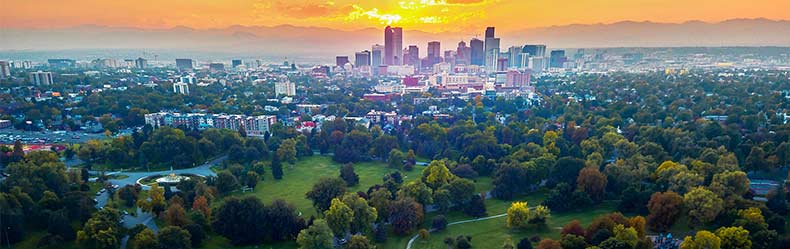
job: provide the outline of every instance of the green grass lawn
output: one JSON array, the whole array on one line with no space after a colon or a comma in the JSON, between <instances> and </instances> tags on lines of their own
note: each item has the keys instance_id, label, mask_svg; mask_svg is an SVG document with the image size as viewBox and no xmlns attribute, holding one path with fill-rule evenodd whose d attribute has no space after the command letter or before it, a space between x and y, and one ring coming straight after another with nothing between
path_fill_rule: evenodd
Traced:
<instances>
[{"instance_id":1,"label":"green grass lawn","mask_svg":"<svg viewBox=\"0 0 790 249\"><path fill-rule=\"evenodd\" d=\"M616 206L614 203L604 203L596 207L586 210L563 213L558 213L552 214L545 227L538 227L527 229L510 229L506 227L506 217L497 218L481 221L450 226L444 231L432 233L427 240L417 239L412 247L417 248L429 248L443 249L447 247L443 242L444 238L449 237L455 238L460 235L468 235L472 237L472 243L475 248L500 248L509 237L514 243L518 243L521 239L536 236L543 238L559 239L561 227L565 224L575 219L580 221L583 225L587 225L596 217L614 211ZM387 244L378 248L396 248L400 249L405 248L409 238L406 238L396 245ZM530 206L538 205L538 202L530 202ZM500 214L489 211L489 215L496 214Z\"/></svg>"}]
</instances>

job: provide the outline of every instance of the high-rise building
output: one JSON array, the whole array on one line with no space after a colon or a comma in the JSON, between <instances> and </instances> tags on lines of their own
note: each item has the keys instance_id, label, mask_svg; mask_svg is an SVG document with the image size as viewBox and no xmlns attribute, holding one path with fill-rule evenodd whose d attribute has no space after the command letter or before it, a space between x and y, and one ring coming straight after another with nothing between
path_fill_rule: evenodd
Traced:
<instances>
[{"instance_id":1,"label":"high-rise building","mask_svg":"<svg viewBox=\"0 0 790 249\"><path fill-rule=\"evenodd\" d=\"M402 32L402 28L398 27L394 27L386 26L384 38L385 36L384 65L402 65L403 59L403 51L402 38L403 40Z\"/></svg>"},{"instance_id":2,"label":"high-rise building","mask_svg":"<svg viewBox=\"0 0 790 249\"><path fill-rule=\"evenodd\" d=\"M11 74L11 69L10 65L8 61L0 61L0 79L2 79L9 78Z\"/></svg>"},{"instance_id":3,"label":"high-rise building","mask_svg":"<svg viewBox=\"0 0 790 249\"><path fill-rule=\"evenodd\" d=\"M466 65L470 65L470 53L471 51L469 47L467 47L465 42L464 41L460 41L456 50L456 64Z\"/></svg>"},{"instance_id":4,"label":"high-rise building","mask_svg":"<svg viewBox=\"0 0 790 249\"><path fill-rule=\"evenodd\" d=\"M562 68L566 60L565 54L565 50L552 50L550 56L550 61L549 66L552 68Z\"/></svg>"},{"instance_id":5,"label":"high-rise building","mask_svg":"<svg viewBox=\"0 0 790 249\"><path fill-rule=\"evenodd\" d=\"M134 64L135 68L139 69L143 69L147 67L147 60L143 58L138 58L134 60Z\"/></svg>"},{"instance_id":6,"label":"high-rise building","mask_svg":"<svg viewBox=\"0 0 790 249\"><path fill-rule=\"evenodd\" d=\"M218 72L220 71L224 71L224 64L222 63L210 63L209 66L209 70L212 71Z\"/></svg>"},{"instance_id":7,"label":"high-rise building","mask_svg":"<svg viewBox=\"0 0 790 249\"><path fill-rule=\"evenodd\" d=\"M520 46L511 46L508 50L509 67L514 68L518 68L521 64L522 59L520 55L522 52L523 48Z\"/></svg>"},{"instance_id":8,"label":"high-rise building","mask_svg":"<svg viewBox=\"0 0 790 249\"><path fill-rule=\"evenodd\" d=\"M194 69L193 60L191 59L176 59L176 65L177 69L181 70L185 70L190 71Z\"/></svg>"},{"instance_id":9,"label":"high-rise building","mask_svg":"<svg viewBox=\"0 0 790 249\"><path fill-rule=\"evenodd\" d=\"M485 61L484 42L481 40L474 38L470 41L470 64L472 65L476 65L481 66L485 65Z\"/></svg>"},{"instance_id":10,"label":"high-rise building","mask_svg":"<svg viewBox=\"0 0 790 249\"><path fill-rule=\"evenodd\" d=\"M173 84L173 92L176 93L185 95L189 95L190 91L189 90L189 85L186 83L181 82L177 82Z\"/></svg>"},{"instance_id":11,"label":"high-rise building","mask_svg":"<svg viewBox=\"0 0 790 249\"><path fill-rule=\"evenodd\" d=\"M48 63L50 67L59 68L71 68L76 66L76 61L72 59L47 59Z\"/></svg>"},{"instance_id":12,"label":"high-rise building","mask_svg":"<svg viewBox=\"0 0 790 249\"><path fill-rule=\"evenodd\" d=\"M235 68L239 66L243 65L243 63L241 59L236 59L232 60L232 68Z\"/></svg>"},{"instance_id":13,"label":"high-rise building","mask_svg":"<svg viewBox=\"0 0 790 249\"><path fill-rule=\"evenodd\" d=\"M433 41L428 43L426 60L427 64L422 65L425 67L432 67L436 64L441 62L441 46L439 41Z\"/></svg>"},{"instance_id":14,"label":"high-rise building","mask_svg":"<svg viewBox=\"0 0 790 249\"><path fill-rule=\"evenodd\" d=\"M292 96L296 95L296 87L294 83L290 82L287 77L281 77L275 84L275 92L276 96Z\"/></svg>"},{"instance_id":15,"label":"high-rise building","mask_svg":"<svg viewBox=\"0 0 790 249\"><path fill-rule=\"evenodd\" d=\"M496 69L497 64L500 51L500 39L495 37L495 27L487 27L485 34L485 65L487 70L492 71Z\"/></svg>"},{"instance_id":16,"label":"high-rise building","mask_svg":"<svg viewBox=\"0 0 790 249\"><path fill-rule=\"evenodd\" d=\"M369 66L371 65L370 60L370 55L371 55L370 51L367 50L355 53L355 65L356 67Z\"/></svg>"},{"instance_id":17,"label":"high-rise building","mask_svg":"<svg viewBox=\"0 0 790 249\"><path fill-rule=\"evenodd\" d=\"M545 57L546 50L546 46L544 45L524 45L522 51L524 53L528 53L530 57Z\"/></svg>"},{"instance_id":18,"label":"high-rise building","mask_svg":"<svg viewBox=\"0 0 790 249\"><path fill-rule=\"evenodd\" d=\"M341 67L345 66L346 64L350 63L348 56L336 56L336 66Z\"/></svg>"},{"instance_id":19,"label":"high-rise building","mask_svg":"<svg viewBox=\"0 0 790 249\"><path fill-rule=\"evenodd\" d=\"M29 79L32 84L37 85L49 85L53 84L53 76L51 72L45 72L39 71L37 72L33 72L29 73Z\"/></svg>"},{"instance_id":20,"label":"high-rise building","mask_svg":"<svg viewBox=\"0 0 790 249\"><path fill-rule=\"evenodd\" d=\"M505 87L512 88L525 89L530 86L530 75L529 71L522 72L515 70L509 70L506 75L506 80Z\"/></svg>"},{"instance_id":21,"label":"high-rise building","mask_svg":"<svg viewBox=\"0 0 790 249\"><path fill-rule=\"evenodd\" d=\"M411 45L405 50L407 51L404 55L404 65L412 65L417 67L421 64L420 63L419 49L417 45Z\"/></svg>"},{"instance_id":22,"label":"high-rise building","mask_svg":"<svg viewBox=\"0 0 790 249\"><path fill-rule=\"evenodd\" d=\"M509 63L508 58L502 57L497 59L496 70L498 72L502 72L506 71L509 65Z\"/></svg>"},{"instance_id":23,"label":"high-rise building","mask_svg":"<svg viewBox=\"0 0 790 249\"><path fill-rule=\"evenodd\" d=\"M381 45L377 44L376 44L372 46L371 55L371 65L374 69L379 67L383 63L382 58L383 52L385 49L385 47Z\"/></svg>"}]
</instances>

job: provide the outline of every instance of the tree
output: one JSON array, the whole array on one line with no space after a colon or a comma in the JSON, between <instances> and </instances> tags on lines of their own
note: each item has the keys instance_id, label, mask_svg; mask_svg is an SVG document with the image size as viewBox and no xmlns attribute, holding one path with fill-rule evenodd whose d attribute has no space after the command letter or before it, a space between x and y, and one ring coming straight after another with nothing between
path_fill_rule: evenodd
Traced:
<instances>
[{"instance_id":1,"label":"tree","mask_svg":"<svg viewBox=\"0 0 790 249\"><path fill-rule=\"evenodd\" d=\"M581 159L570 157L564 157L557 160L554 170L551 171L550 176L550 181L555 184L561 182L567 183L572 186L577 185L576 180L578 177L579 173L585 166L585 161Z\"/></svg>"},{"instance_id":2,"label":"tree","mask_svg":"<svg viewBox=\"0 0 790 249\"><path fill-rule=\"evenodd\" d=\"M160 248L175 249L191 249L192 245L191 236L189 232L179 227L173 226L168 226L158 231L157 238L158 244Z\"/></svg>"},{"instance_id":3,"label":"tree","mask_svg":"<svg viewBox=\"0 0 790 249\"><path fill-rule=\"evenodd\" d=\"M418 231L419 237L424 240L427 240L430 236L430 232L426 229L423 228Z\"/></svg>"},{"instance_id":4,"label":"tree","mask_svg":"<svg viewBox=\"0 0 790 249\"><path fill-rule=\"evenodd\" d=\"M165 219L168 225L180 227L185 225L190 222L186 216L186 213L184 209L181 205L177 203L172 203L169 207L165 213Z\"/></svg>"},{"instance_id":5,"label":"tree","mask_svg":"<svg viewBox=\"0 0 790 249\"><path fill-rule=\"evenodd\" d=\"M423 170L423 180L427 185L433 189L437 189L442 186L448 183L456 177L450 173L449 169L445 165L444 161L440 161L434 160Z\"/></svg>"},{"instance_id":6,"label":"tree","mask_svg":"<svg viewBox=\"0 0 790 249\"><path fill-rule=\"evenodd\" d=\"M284 139L278 148L276 152L277 155L279 159L292 164L295 163L297 151L296 150L296 141L293 139Z\"/></svg>"},{"instance_id":7,"label":"tree","mask_svg":"<svg viewBox=\"0 0 790 249\"><path fill-rule=\"evenodd\" d=\"M649 214L647 218L648 225L655 231L665 231L674 224L681 211L681 205L683 202L683 198L676 193L669 191L667 192L657 192L652 195L648 204Z\"/></svg>"},{"instance_id":8,"label":"tree","mask_svg":"<svg viewBox=\"0 0 790 249\"><path fill-rule=\"evenodd\" d=\"M540 241L537 247L537 249L561 249L563 248L560 242L550 239L544 239Z\"/></svg>"},{"instance_id":9,"label":"tree","mask_svg":"<svg viewBox=\"0 0 790 249\"><path fill-rule=\"evenodd\" d=\"M363 235L353 235L349 241L345 248L348 249L374 249L376 248L375 244L371 243L368 239L368 238Z\"/></svg>"},{"instance_id":10,"label":"tree","mask_svg":"<svg viewBox=\"0 0 790 249\"><path fill-rule=\"evenodd\" d=\"M475 194L475 187L474 182L468 179L459 178L455 178L450 182L441 187L441 189L445 189L449 192L452 203L457 206L462 206L468 203Z\"/></svg>"},{"instance_id":11,"label":"tree","mask_svg":"<svg viewBox=\"0 0 790 249\"><path fill-rule=\"evenodd\" d=\"M120 245L121 228L119 224L120 219L120 215L117 210L110 208L105 208L95 213L84 225L83 229L77 233L77 242L84 248L109 249L114 248L118 248Z\"/></svg>"},{"instance_id":12,"label":"tree","mask_svg":"<svg viewBox=\"0 0 790 249\"><path fill-rule=\"evenodd\" d=\"M200 225L195 223L191 223L183 227L189 234L192 247L199 247L203 240L206 236L204 228Z\"/></svg>"},{"instance_id":13,"label":"tree","mask_svg":"<svg viewBox=\"0 0 790 249\"><path fill-rule=\"evenodd\" d=\"M446 189L441 189L434 191L434 192L432 197L434 205L438 210L439 212L444 213L448 212L451 206L452 202L451 203L452 197L450 196L450 192Z\"/></svg>"},{"instance_id":14,"label":"tree","mask_svg":"<svg viewBox=\"0 0 790 249\"><path fill-rule=\"evenodd\" d=\"M545 224L547 220L550 216L550 209L545 206L539 205L534 208L534 211L529 222L529 223L534 224L546 225Z\"/></svg>"},{"instance_id":15,"label":"tree","mask_svg":"<svg viewBox=\"0 0 790 249\"><path fill-rule=\"evenodd\" d=\"M680 246L680 249L717 249L721 248L721 239L713 233L708 231L702 230L698 231L694 237L686 236Z\"/></svg>"},{"instance_id":16,"label":"tree","mask_svg":"<svg viewBox=\"0 0 790 249\"><path fill-rule=\"evenodd\" d=\"M359 177L355 172L354 167L352 163L347 163L343 165L340 171L340 178L344 180L345 181L347 186L356 186L359 182Z\"/></svg>"},{"instance_id":17,"label":"tree","mask_svg":"<svg viewBox=\"0 0 790 249\"><path fill-rule=\"evenodd\" d=\"M386 158L387 154L399 147L398 140L395 136L384 134L377 137L373 140L372 145L370 149L371 155L381 158Z\"/></svg>"},{"instance_id":18,"label":"tree","mask_svg":"<svg viewBox=\"0 0 790 249\"><path fill-rule=\"evenodd\" d=\"M750 249L752 245L752 242L749 238L749 231L741 227L724 227L717 229L716 234L721 240L721 249Z\"/></svg>"},{"instance_id":19,"label":"tree","mask_svg":"<svg viewBox=\"0 0 790 249\"><path fill-rule=\"evenodd\" d=\"M532 249L532 243L528 238L524 238L520 240L516 247L518 249Z\"/></svg>"},{"instance_id":20,"label":"tree","mask_svg":"<svg viewBox=\"0 0 790 249\"><path fill-rule=\"evenodd\" d=\"M688 210L688 214L694 224L704 224L713 221L724 208L724 203L722 199L718 197L715 193L702 187L697 187L684 195L683 201L684 205Z\"/></svg>"},{"instance_id":21,"label":"tree","mask_svg":"<svg viewBox=\"0 0 790 249\"><path fill-rule=\"evenodd\" d=\"M400 235L404 235L410 233L412 229L413 229L421 223L424 216L422 205L410 198L403 198L405 199L400 199L393 202L390 207L390 219L394 233Z\"/></svg>"},{"instance_id":22,"label":"tree","mask_svg":"<svg viewBox=\"0 0 790 249\"><path fill-rule=\"evenodd\" d=\"M398 198L404 198L409 197L414 199L418 202L424 205L433 204L433 199L431 189L426 186L423 182L419 181L413 181L408 183L404 184L398 192Z\"/></svg>"},{"instance_id":23,"label":"tree","mask_svg":"<svg viewBox=\"0 0 790 249\"><path fill-rule=\"evenodd\" d=\"M276 153L273 156L271 163L272 174L274 179L278 180L282 179L283 175L283 171L282 164L279 158L280 158Z\"/></svg>"},{"instance_id":24,"label":"tree","mask_svg":"<svg viewBox=\"0 0 790 249\"><path fill-rule=\"evenodd\" d=\"M509 228L523 228L527 226L530 218L530 211L527 202L513 202L510 207L507 211L507 218L506 223Z\"/></svg>"},{"instance_id":25,"label":"tree","mask_svg":"<svg viewBox=\"0 0 790 249\"><path fill-rule=\"evenodd\" d=\"M297 238L297 242L301 249L333 249L333 238L334 236L326 221L320 219L314 221L312 225L306 229L302 230L299 234Z\"/></svg>"},{"instance_id":26,"label":"tree","mask_svg":"<svg viewBox=\"0 0 790 249\"><path fill-rule=\"evenodd\" d=\"M388 164L390 168L397 169L402 169L404 165L404 153L397 149L394 149L389 152L387 159Z\"/></svg>"},{"instance_id":27,"label":"tree","mask_svg":"<svg viewBox=\"0 0 790 249\"><path fill-rule=\"evenodd\" d=\"M390 213L389 208L392 201L392 193L388 189L384 188L380 188L369 194L369 205L376 209L377 213L377 219L382 220L388 218Z\"/></svg>"},{"instance_id":28,"label":"tree","mask_svg":"<svg viewBox=\"0 0 790 249\"><path fill-rule=\"evenodd\" d=\"M589 245L585 240L585 238L581 236L570 234L569 235L563 236L561 240L560 239L560 243L563 249L584 249L588 247Z\"/></svg>"},{"instance_id":29,"label":"tree","mask_svg":"<svg viewBox=\"0 0 790 249\"><path fill-rule=\"evenodd\" d=\"M758 146L753 146L749 154L745 160L745 169L752 171L763 170L767 170L769 164L767 163L765 150Z\"/></svg>"},{"instance_id":30,"label":"tree","mask_svg":"<svg viewBox=\"0 0 790 249\"><path fill-rule=\"evenodd\" d=\"M332 199L340 197L346 192L346 185L344 181L339 178L334 178L322 177L318 182L314 184L311 190L306 194L306 198L312 200L314 207L320 212L327 210L330 206Z\"/></svg>"},{"instance_id":31,"label":"tree","mask_svg":"<svg viewBox=\"0 0 790 249\"><path fill-rule=\"evenodd\" d=\"M471 249L472 247L471 240L472 240L471 236L467 236L461 235L457 237L454 244L455 244L455 249Z\"/></svg>"},{"instance_id":32,"label":"tree","mask_svg":"<svg viewBox=\"0 0 790 249\"><path fill-rule=\"evenodd\" d=\"M325 217L327 223L332 230L335 235L343 236L349 232L350 232L351 222L353 221L354 215L353 211L344 203L338 198L334 198L331 202L331 205L328 210L324 212Z\"/></svg>"},{"instance_id":33,"label":"tree","mask_svg":"<svg viewBox=\"0 0 790 249\"><path fill-rule=\"evenodd\" d=\"M465 214L475 217L481 217L486 216L487 211L486 210L484 195L486 194L482 194L480 195L473 195L470 202L465 206L463 210Z\"/></svg>"},{"instance_id":34,"label":"tree","mask_svg":"<svg viewBox=\"0 0 790 249\"><path fill-rule=\"evenodd\" d=\"M354 193L350 193L343 196L342 200L353 212L353 218L351 222L350 231L353 233L366 233L372 230L372 226L378 217L378 213L376 208L369 206L367 200Z\"/></svg>"},{"instance_id":35,"label":"tree","mask_svg":"<svg viewBox=\"0 0 790 249\"><path fill-rule=\"evenodd\" d=\"M132 185L127 185L125 186L120 188L117 192L119 198L124 201L124 205L128 207L133 207L137 200L139 195L140 190L141 192L141 188L140 186Z\"/></svg>"},{"instance_id":36,"label":"tree","mask_svg":"<svg viewBox=\"0 0 790 249\"><path fill-rule=\"evenodd\" d=\"M562 236L569 235L575 235L584 237L585 235L585 231L581 224L578 220L573 220L562 227L561 234Z\"/></svg>"},{"instance_id":37,"label":"tree","mask_svg":"<svg viewBox=\"0 0 790 249\"><path fill-rule=\"evenodd\" d=\"M215 232L227 238L235 245L251 244L261 242L266 237L260 236L263 234L268 234L272 228L268 226L269 222L266 221L267 213L267 209L258 197L250 196L242 199L237 197L230 197L226 199L224 203L217 208L211 226Z\"/></svg>"},{"instance_id":38,"label":"tree","mask_svg":"<svg viewBox=\"0 0 790 249\"><path fill-rule=\"evenodd\" d=\"M132 240L132 244L134 249L155 249L159 248L158 242L155 235L152 230L146 228L135 235Z\"/></svg>"},{"instance_id":39,"label":"tree","mask_svg":"<svg viewBox=\"0 0 790 249\"><path fill-rule=\"evenodd\" d=\"M260 179L259 178L259 174L254 171L248 171L244 179L245 179L245 185L250 188L253 189L254 189Z\"/></svg>"},{"instance_id":40,"label":"tree","mask_svg":"<svg viewBox=\"0 0 790 249\"><path fill-rule=\"evenodd\" d=\"M271 229L270 236L273 241L291 241L295 240L300 231L307 227L304 220L294 206L281 199L275 199L270 206L269 204L267 215L267 220L273 229Z\"/></svg>"},{"instance_id":41,"label":"tree","mask_svg":"<svg viewBox=\"0 0 790 249\"><path fill-rule=\"evenodd\" d=\"M746 194L749 190L749 186L750 182L746 173L739 171L728 171L720 173L714 175L712 181L710 185L710 189L724 199L728 199L732 197L741 197Z\"/></svg>"},{"instance_id":42,"label":"tree","mask_svg":"<svg viewBox=\"0 0 790 249\"><path fill-rule=\"evenodd\" d=\"M603 198L604 192L606 188L607 180L606 176L599 171L596 167L586 167L580 171L577 179L578 189L580 189L586 193L596 202L600 202Z\"/></svg>"},{"instance_id":43,"label":"tree","mask_svg":"<svg viewBox=\"0 0 790 249\"><path fill-rule=\"evenodd\" d=\"M203 215L206 219L210 219L211 215L211 209L209 206L207 198L205 196L201 195L201 196L196 197L194 201L193 200L192 210L193 210Z\"/></svg>"},{"instance_id":44,"label":"tree","mask_svg":"<svg viewBox=\"0 0 790 249\"><path fill-rule=\"evenodd\" d=\"M444 230L447 226L447 220L444 215L438 215L433 218L431 223L432 223L431 227L433 230L440 231Z\"/></svg>"},{"instance_id":45,"label":"tree","mask_svg":"<svg viewBox=\"0 0 790 249\"><path fill-rule=\"evenodd\" d=\"M619 224L614 227L614 238L627 244L632 248L636 247L637 243L639 242L639 238L636 230L632 227L626 227L621 224Z\"/></svg>"},{"instance_id":46,"label":"tree","mask_svg":"<svg viewBox=\"0 0 790 249\"><path fill-rule=\"evenodd\" d=\"M149 197L150 200L143 199L137 200L137 206L141 208L144 212L151 212L158 216L162 212L164 211L166 206L164 192L164 188L160 188L157 183L150 184Z\"/></svg>"}]
</instances>

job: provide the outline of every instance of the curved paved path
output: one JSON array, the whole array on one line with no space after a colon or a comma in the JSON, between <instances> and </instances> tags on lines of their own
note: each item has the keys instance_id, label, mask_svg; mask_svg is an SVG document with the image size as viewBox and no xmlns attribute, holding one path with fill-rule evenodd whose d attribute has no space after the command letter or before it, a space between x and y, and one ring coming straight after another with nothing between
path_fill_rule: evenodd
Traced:
<instances>
[{"instance_id":1,"label":"curved paved path","mask_svg":"<svg viewBox=\"0 0 790 249\"><path fill-rule=\"evenodd\" d=\"M126 172L118 171L105 173L108 175L125 175L129 177L121 179L109 179L108 181L121 187L128 185L134 185L138 179L150 176L159 175L167 175L171 173L180 174L192 174L204 176L215 176L216 174L211 169L211 167L218 164L227 159L227 156L221 156L197 167L182 169L158 171L144 172ZM100 173L97 171L91 171L91 173ZM143 189L147 189L147 186L143 186Z\"/></svg>"},{"instance_id":2,"label":"curved paved path","mask_svg":"<svg viewBox=\"0 0 790 249\"><path fill-rule=\"evenodd\" d=\"M453 222L447 224L447 227L455 225L473 222L481 221L498 218L507 216L507 213L502 213L504 214L501 214L485 217L473 219L459 221ZM416 235L415 235L409 240L407 244L406 249L411 249L414 242L419 236L419 234L418 234ZM433 232L436 230L432 228L428 231ZM533 210L534 208L535 207L531 207L528 209Z\"/></svg>"}]
</instances>

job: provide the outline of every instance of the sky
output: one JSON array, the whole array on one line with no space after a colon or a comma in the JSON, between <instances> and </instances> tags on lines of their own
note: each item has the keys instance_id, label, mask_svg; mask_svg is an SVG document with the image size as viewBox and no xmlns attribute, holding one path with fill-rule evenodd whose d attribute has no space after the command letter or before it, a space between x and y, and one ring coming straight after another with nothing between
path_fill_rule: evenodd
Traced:
<instances>
[{"instance_id":1,"label":"sky","mask_svg":"<svg viewBox=\"0 0 790 249\"><path fill-rule=\"evenodd\" d=\"M285 25L323 27L345 30L352 30L390 25L429 32L465 32L469 30L482 30L487 26L496 26L498 30L515 31L530 28L574 24L612 23L622 21L645 21L679 23L694 20L714 22L738 18L765 18L777 20L790 20L790 1L786 0L543 0L26 0L22 1L0 0L0 28L29 29L63 28L84 25L94 25L156 29L184 26L198 29L221 28L233 25L256 26L270 26Z\"/></svg>"}]
</instances>

